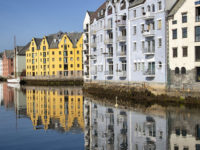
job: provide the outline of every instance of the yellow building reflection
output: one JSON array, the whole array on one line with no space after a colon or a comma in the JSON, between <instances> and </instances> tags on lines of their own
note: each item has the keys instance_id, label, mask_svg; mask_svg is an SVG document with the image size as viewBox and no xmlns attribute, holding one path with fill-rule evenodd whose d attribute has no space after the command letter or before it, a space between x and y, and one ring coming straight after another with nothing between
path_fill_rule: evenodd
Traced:
<instances>
[{"instance_id":1,"label":"yellow building reflection","mask_svg":"<svg viewBox=\"0 0 200 150\"><path fill-rule=\"evenodd\" d=\"M30 118L32 121L34 128L35 129L39 129L44 128L44 130L53 129L59 129L62 131L76 130L81 129L83 132L84 126L83 105L83 96L81 88L47 88L43 87L37 88L33 87L29 87L26 89L27 109L27 114Z\"/></svg>"}]
</instances>

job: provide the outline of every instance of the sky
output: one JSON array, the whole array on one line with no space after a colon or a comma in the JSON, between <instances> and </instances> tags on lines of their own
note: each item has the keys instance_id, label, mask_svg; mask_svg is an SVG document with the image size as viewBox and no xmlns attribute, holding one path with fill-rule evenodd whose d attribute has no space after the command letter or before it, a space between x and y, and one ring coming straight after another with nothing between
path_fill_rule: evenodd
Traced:
<instances>
[{"instance_id":1,"label":"sky","mask_svg":"<svg viewBox=\"0 0 200 150\"><path fill-rule=\"evenodd\" d=\"M13 49L14 45L14 36L16 36L16 45L21 46L25 45L34 37L42 37L49 34L56 33L60 31L67 32L83 31L83 21L87 10L92 11L96 10L105 0L0 0L0 51L7 49Z\"/></svg>"}]
</instances>

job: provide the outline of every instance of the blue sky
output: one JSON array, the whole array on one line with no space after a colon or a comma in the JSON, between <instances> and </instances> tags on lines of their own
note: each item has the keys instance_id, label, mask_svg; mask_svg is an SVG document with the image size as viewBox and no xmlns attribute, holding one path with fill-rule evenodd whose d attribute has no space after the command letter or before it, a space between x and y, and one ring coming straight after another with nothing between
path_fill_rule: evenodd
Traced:
<instances>
[{"instance_id":1,"label":"blue sky","mask_svg":"<svg viewBox=\"0 0 200 150\"><path fill-rule=\"evenodd\" d=\"M97 9L105 0L0 0L0 51L3 51L5 49L12 49L14 46L13 41L14 35L16 35L17 45L24 45L30 41L34 37L42 37L46 35L60 31L68 32L77 31L82 31L82 26L86 11L89 10L93 11Z\"/></svg>"}]
</instances>

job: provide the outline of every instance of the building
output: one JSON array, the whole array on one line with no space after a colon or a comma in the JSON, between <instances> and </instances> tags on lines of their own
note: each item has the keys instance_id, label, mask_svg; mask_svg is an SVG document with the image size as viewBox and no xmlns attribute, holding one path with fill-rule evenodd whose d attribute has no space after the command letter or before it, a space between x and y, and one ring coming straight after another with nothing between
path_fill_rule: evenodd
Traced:
<instances>
[{"instance_id":1,"label":"building","mask_svg":"<svg viewBox=\"0 0 200 150\"><path fill-rule=\"evenodd\" d=\"M57 78L61 79L72 78L82 78L82 72L83 68L82 63L82 52L83 42L82 33L65 33L59 32L59 33L47 36L45 36L41 39L35 38L32 39L29 49L26 52L26 74L27 78L32 78L49 79L53 78L53 79Z\"/></svg>"},{"instance_id":2,"label":"building","mask_svg":"<svg viewBox=\"0 0 200 150\"><path fill-rule=\"evenodd\" d=\"M166 18L168 14L168 10L172 7L176 0L169 1L165 0L151 1L153 0L143 0L131 1L123 0L115 1L108 0L94 12L87 12L84 23L84 43L85 57L88 65L84 69L90 80L94 81L102 81L126 83L149 83L163 87L165 87L167 80L167 47L165 43L167 42L166 35L166 25L167 23Z\"/></svg>"},{"instance_id":3,"label":"building","mask_svg":"<svg viewBox=\"0 0 200 150\"><path fill-rule=\"evenodd\" d=\"M3 53L3 77L9 77L14 75L14 58L13 60L14 56L14 51L12 50L5 50Z\"/></svg>"},{"instance_id":4,"label":"building","mask_svg":"<svg viewBox=\"0 0 200 150\"><path fill-rule=\"evenodd\" d=\"M179 0L170 11L169 16L168 22L169 26L169 71L170 83L172 87L191 88L199 87L200 77L200 0Z\"/></svg>"},{"instance_id":5,"label":"building","mask_svg":"<svg viewBox=\"0 0 200 150\"><path fill-rule=\"evenodd\" d=\"M57 88L39 87L35 89L35 87L29 87L26 89L27 111L27 116L31 119L34 129L41 129L41 128L45 130L52 129L56 129L60 131L64 132L68 131L79 132L83 131L84 127L83 103L83 94L81 88Z\"/></svg>"},{"instance_id":6,"label":"building","mask_svg":"<svg viewBox=\"0 0 200 150\"><path fill-rule=\"evenodd\" d=\"M15 61L14 66L14 70L16 77L20 77L20 76L24 74L25 76L26 70L26 50L29 48L30 44L29 42L26 46L17 46L16 49L16 58L14 58L14 63ZM23 71L23 74L22 73Z\"/></svg>"},{"instance_id":7,"label":"building","mask_svg":"<svg viewBox=\"0 0 200 150\"><path fill-rule=\"evenodd\" d=\"M4 52L0 53L0 76L3 76L3 53Z\"/></svg>"}]
</instances>

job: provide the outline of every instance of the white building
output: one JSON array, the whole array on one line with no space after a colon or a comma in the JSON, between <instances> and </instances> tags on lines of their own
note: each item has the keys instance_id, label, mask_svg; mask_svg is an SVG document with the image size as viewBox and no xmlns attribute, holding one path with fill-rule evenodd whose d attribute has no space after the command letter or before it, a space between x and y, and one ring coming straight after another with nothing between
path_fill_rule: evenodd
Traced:
<instances>
[{"instance_id":1,"label":"white building","mask_svg":"<svg viewBox=\"0 0 200 150\"><path fill-rule=\"evenodd\" d=\"M168 24L169 24L169 63L170 77L171 81L170 82L173 86L178 87L189 88L193 88L197 85L198 87L200 84L196 84L200 81L200 1L198 0L179 0L170 12Z\"/></svg>"}]
</instances>

